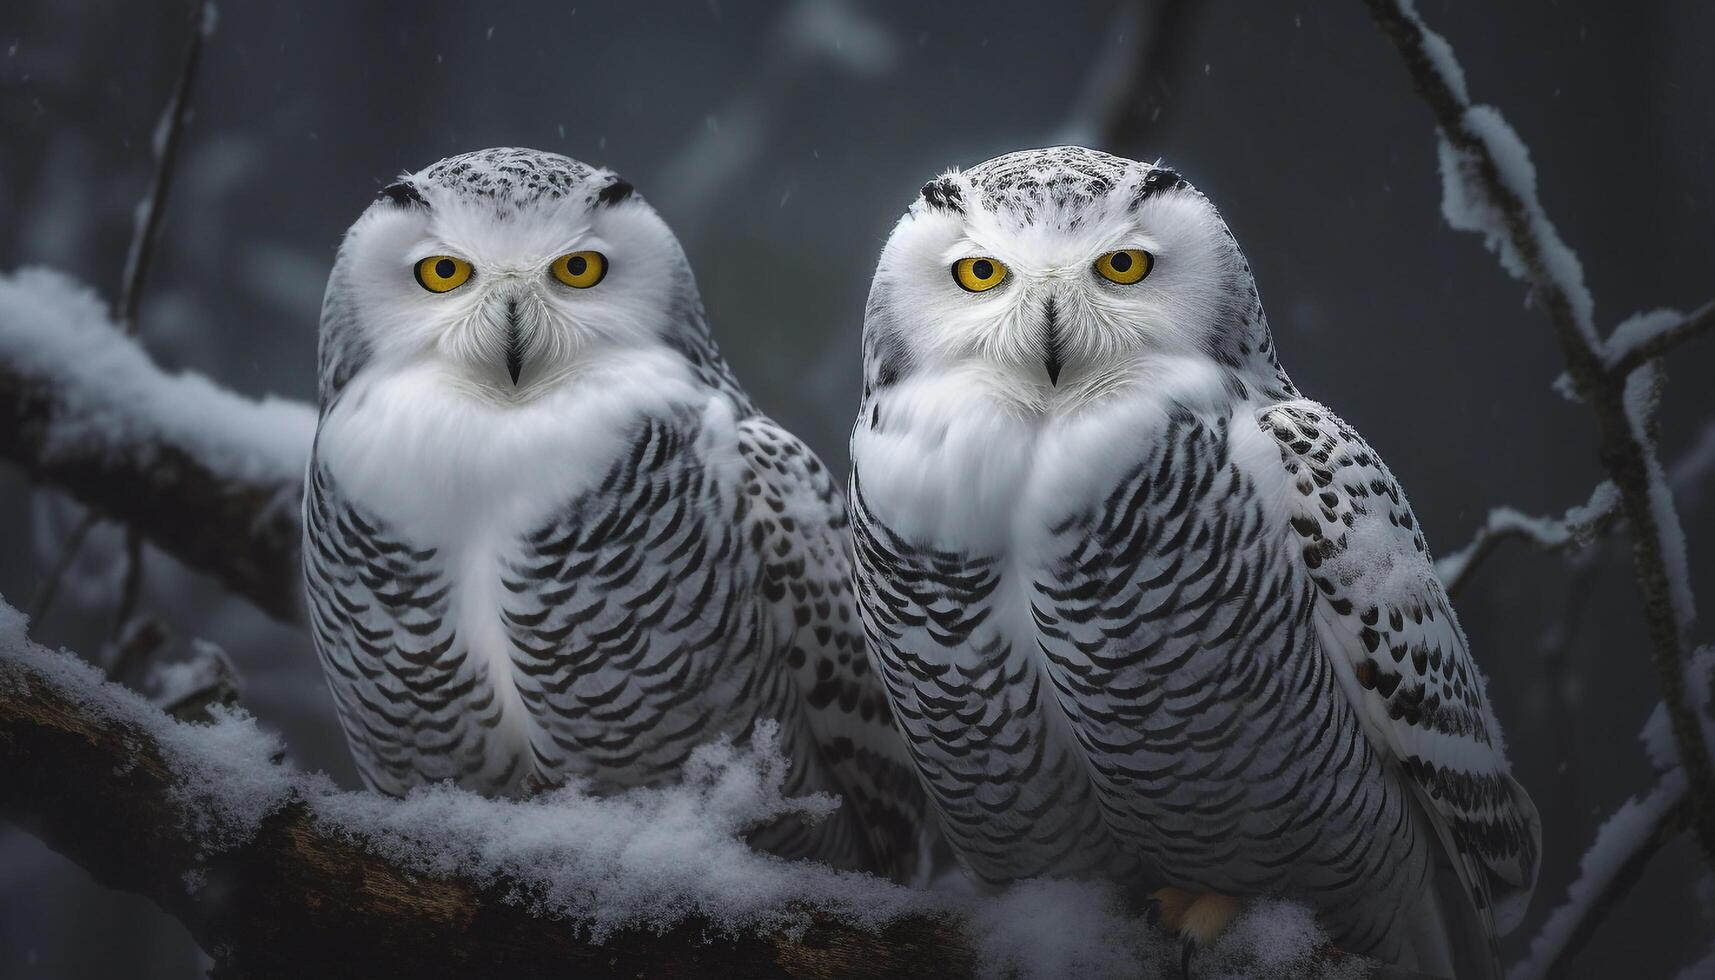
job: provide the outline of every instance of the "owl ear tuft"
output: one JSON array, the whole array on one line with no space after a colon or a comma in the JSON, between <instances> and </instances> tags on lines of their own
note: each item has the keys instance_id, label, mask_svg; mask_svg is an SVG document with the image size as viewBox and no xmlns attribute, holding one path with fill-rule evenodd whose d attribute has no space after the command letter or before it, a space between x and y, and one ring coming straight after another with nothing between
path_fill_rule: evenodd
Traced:
<instances>
[{"instance_id":1,"label":"owl ear tuft","mask_svg":"<svg viewBox=\"0 0 1715 980\"><path fill-rule=\"evenodd\" d=\"M964 208L962 188L949 177L941 177L924 184L921 190L922 199L932 208L963 214Z\"/></svg>"},{"instance_id":2,"label":"owl ear tuft","mask_svg":"<svg viewBox=\"0 0 1715 980\"><path fill-rule=\"evenodd\" d=\"M396 205L404 207L414 206L429 207L428 203L422 196L416 186L408 181L398 181L381 189L377 196L377 200L387 200Z\"/></svg>"},{"instance_id":3,"label":"owl ear tuft","mask_svg":"<svg viewBox=\"0 0 1715 980\"><path fill-rule=\"evenodd\" d=\"M1144 176L1138 197L1139 201L1155 194L1188 187L1189 183L1178 171L1167 167L1156 166Z\"/></svg>"},{"instance_id":4,"label":"owl ear tuft","mask_svg":"<svg viewBox=\"0 0 1715 980\"><path fill-rule=\"evenodd\" d=\"M613 181L601 189L597 195L598 202L604 206L612 206L628 199L634 194L635 188L631 183L623 178L615 176Z\"/></svg>"}]
</instances>

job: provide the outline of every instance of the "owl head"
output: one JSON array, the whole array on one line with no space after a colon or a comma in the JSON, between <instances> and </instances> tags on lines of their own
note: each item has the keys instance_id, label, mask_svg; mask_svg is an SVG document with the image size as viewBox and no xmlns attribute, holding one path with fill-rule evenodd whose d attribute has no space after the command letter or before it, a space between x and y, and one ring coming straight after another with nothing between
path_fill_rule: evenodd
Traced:
<instances>
[{"instance_id":1,"label":"owl head","mask_svg":"<svg viewBox=\"0 0 1715 980\"><path fill-rule=\"evenodd\" d=\"M1251 271L1226 225L1210 202L1175 171L1079 147L1017 151L931 180L895 227L882 253L867 308L865 328L866 394L887 388L918 372L953 372L1030 411L1077 405L1129 384L1148 383L1153 365L1205 363L1232 393L1291 390L1276 361Z\"/></svg>"},{"instance_id":2,"label":"owl head","mask_svg":"<svg viewBox=\"0 0 1715 980\"><path fill-rule=\"evenodd\" d=\"M562 383L595 359L644 347L687 349L707 343L700 301L683 249L660 217L616 174L559 155L526 149L496 148L450 157L386 186L348 231L336 261L322 312L322 398L325 406L359 373L427 366L440 370L449 383L502 402L523 402Z\"/></svg>"}]
</instances>

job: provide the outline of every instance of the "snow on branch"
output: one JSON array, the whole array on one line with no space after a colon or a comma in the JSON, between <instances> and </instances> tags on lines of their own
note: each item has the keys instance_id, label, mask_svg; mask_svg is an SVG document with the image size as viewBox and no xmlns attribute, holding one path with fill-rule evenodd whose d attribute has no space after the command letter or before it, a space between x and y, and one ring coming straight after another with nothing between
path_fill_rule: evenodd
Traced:
<instances>
[{"instance_id":1,"label":"snow on branch","mask_svg":"<svg viewBox=\"0 0 1715 980\"><path fill-rule=\"evenodd\" d=\"M1635 315L1619 324L1607 341L1605 350L1607 365L1612 373L1621 377L1628 375L1649 361L1661 356L1680 343L1715 329L1715 301L1711 301L1690 314L1682 314L1675 310L1657 310Z\"/></svg>"},{"instance_id":2,"label":"snow on branch","mask_svg":"<svg viewBox=\"0 0 1715 980\"><path fill-rule=\"evenodd\" d=\"M1463 71L1448 41L1427 27L1409 0L1366 0L1374 19L1394 43L1411 74L1420 95L1429 103L1440 129L1439 157L1443 186L1442 214L1454 229L1482 233L1486 245L1498 255L1505 270L1530 285L1559 327L1571 329L1582 346L1594 351L1600 344L1594 325L1594 306L1578 257L1561 238L1538 199L1535 172L1525 145L1495 107L1471 104Z\"/></svg>"},{"instance_id":3,"label":"snow on branch","mask_svg":"<svg viewBox=\"0 0 1715 980\"><path fill-rule=\"evenodd\" d=\"M344 790L278 762L282 746L240 711L215 707L210 724L182 724L72 655L48 651L27 639L25 618L0 601L0 812L111 886L147 896L184 923L224 976L728 976L767 977L1176 976L1180 957L1173 943L1127 913L1110 887L1068 882L1028 882L995 897L912 890L873 878L759 854L745 846L742 832L766 820L814 818L836 804L830 798L783 799L785 762L764 732L747 749L719 742L694 753L681 786L596 797L577 784L524 800L488 799L445 786L420 790L404 800ZM1411 978L1417 975L1338 953L1327 946L1302 907L1266 901L1245 915L1215 947L1199 954L1199 975Z\"/></svg>"},{"instance_id":4,"label":"snow on branch","mask_svg":"<svg viewBox=\"0 0 1715 980\"><path fill-rule=\"evenodd\" d=\"M1694 827L1705 857L1715 862L1715 769L1702 727L1687 698L1687 643L1694 624L1695 606L1687 578L1684 541L1672 495L1655 451L1652 414L1660 386L1660 369L1617 375L1609 364L1608 346L1596 335L1593 299L1584 281L1581 264L1548 218L1537 194L1535 172L1524 143L1494 107L1471 104L1464 76L1448 41L1427 27L1409 0L1365 0L1373 19L1393 44L1439 128L1444 217L1454 229L1479 232L1507 272L1528 284L1533 298L1549 317L1567 365L1571 389L1590 410L1596 431L1598 456L1620 497L1620 511L1631 533L1635 576L1650 642L1651 658L1685 770Z\"/></svg>"},{"instance_id":5,"label":"snow on branch","mask_svg":"<svg viewBox=\"0 0 1715 980\"><path fill-rule=\"evenodd\" d=\"M1512 980L1532 980L1555 975L1593 934L1600 923L1642 875L1650 860L1689 826L1690 810L1686 782L1665 705L1658 705L1643 729L1642 739L1655 769L1661 773L1658 784L1643 797L1628 799L1601 827L1580 861L1578 878L1570 885L1565 902L1550 914L1531 944L1528 958L1508 973ZM1688 669L1693 708L1707 727L1713 722L1708 712L1715 682L1715 648L1705 646L1694 654Z\"/></svg>"},{"instance_id":6,"label":"snow on branch","mask_svg":"<svg viewBox=\"0 0 1715 980\"><path fill-rule=\"evenodd\" d=\"M197 374L167 374L111 321L108 311L93 291L54 271L26 269L0 276L0 454L39 481L57 486L84 504L133 527L187 565L213 575L277 619L297 617L300 487L316 416L308 405L271 398L255 401L224 390Z\"/></svg>"},{"instance_id":7,"label":"snow on branch","mask_svg":"<svg viewBox=\"0 0 1715 980\"><path fill-rule=\"evenodd\" d=\"M1611 482L1605 481L1597 486L1587 502L1569 509L1560 519L1530 516L1507 506L1493 508L1466 548L1436 561L1436 570L1448 593L1456 596L1468 582L1475 567L1505 540L1524 540L1543 551L1572 552L1584 548L1611 529L1619 518L1619 493Z\"/></svg>"},{"instance_id":8,"label":"snow on branch","mask_svg":"<svg viewBox=\"0 0 1715 980\"><path fill-rule=\"evenodd\" d=\"M1569 888L1566 901L1552 912L1532 942L1528 958L1508 971L1509 980L1537 980L1554 974L1593 935L1596 923L1628 892L1657 852L1686 829L1689 813L1683 774L1675 771L1642 798L1631 798L1605 821L1580 862L1578 877Z\"/></svg>"}]
</instances>

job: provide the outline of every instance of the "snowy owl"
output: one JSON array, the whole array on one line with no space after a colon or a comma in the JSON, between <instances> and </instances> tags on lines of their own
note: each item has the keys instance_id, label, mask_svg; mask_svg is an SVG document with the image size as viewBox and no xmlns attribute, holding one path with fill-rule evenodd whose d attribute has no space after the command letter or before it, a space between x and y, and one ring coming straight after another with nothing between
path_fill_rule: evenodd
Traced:
<instances>
[{"instance_id":1,"label":"snowy owl","mask_svg":"<svg viewBox=\"0 0 1715 980\"><path fill-rule=\"evenodd\" d=\"M1533 805L1512 774L1480 676L1403 493L1375 452L1327 407L1301 397L1277 361L1248 262L1213 205L1175 172L1076 147L1017 152L930 181L895 228L880 256L865 319L863 401L851 442L857 595L869 650L946 834L971 872L990 883L1042 875L1111 877L1155 892L1156 911L1194 947L1221 929L1243 897L1278 895L1309 903L1339 946L1421 969L1474 978L1497 973L1493 939L1517 922L1535 884L1541 830Z\"/></svg>"},{"instance_id":2,"label":"snowy owl","mask_svg":"<svg viewBox=\"0 0 1715 980\"><path fill-rule=\"evenodd\" d=\"M305 485L303 557L314 640L358 769L371 787L391 795L440 780L492 795L516 795L578 779L602 790L671 782L695 747L775 721L791 796L828 790L846 803L815 827L794 818L759 831L753 842L776 853L904 876L915 866L922 797L877 679L869 670L851 595L845 510L835 481L803 443L755 409L710 339L692 272L675 235L624 179L562 156L522 149L491 149L446 159L386 187L346 234L330 278L320 323L320 420Z\"/></svg>"}]
</instances>

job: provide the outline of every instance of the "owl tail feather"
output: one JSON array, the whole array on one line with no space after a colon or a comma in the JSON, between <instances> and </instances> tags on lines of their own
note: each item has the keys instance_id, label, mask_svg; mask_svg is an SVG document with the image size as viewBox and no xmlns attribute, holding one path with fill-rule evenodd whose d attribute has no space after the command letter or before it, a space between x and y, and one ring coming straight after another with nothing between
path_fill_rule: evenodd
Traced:
<instances>
[{"instance_id":1,"label":"owl tail feather","mask_svg":"<svg viewBox=\"0 0 1715 980\"><path fill-rule=\"evenodd\" d=\"M1445 842L1441 848L1432 848L1432 869L1417 907L1407 913L1404 925L1407 948L1416 962L1401 964L1428 974L1463 980L1505 980L1492 919L1479 909L1468 886L1469 872L1461 873ZM1438 835L1445 832L1418 801L1417 816L1436 829Z\"/></svg>"}]
</instances>

